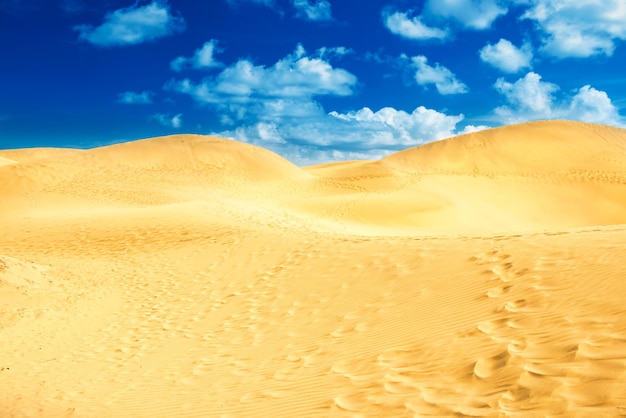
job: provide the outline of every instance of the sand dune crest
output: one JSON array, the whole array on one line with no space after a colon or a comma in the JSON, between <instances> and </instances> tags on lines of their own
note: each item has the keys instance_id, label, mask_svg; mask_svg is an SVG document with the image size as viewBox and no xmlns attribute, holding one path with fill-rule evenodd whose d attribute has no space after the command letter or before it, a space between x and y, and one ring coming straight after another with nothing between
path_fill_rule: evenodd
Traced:
<instances>
[{"instance_id":1,"label":"sand dune crest","mask_svg":"<svg viewBox=\"0 0 626 418\"><path fill-rule=\"evenodd\" d=\"M414 171L419 173L438 172L449 172L482 175L504 175L511 174L535 176L548 173L563 173L568 172L573 175L578 172L613 172L619 179L624 180L623 174L626 167L626 132L622 129L605 126L567 121L540 121L491 129L431 143L396 153L384 158L384 162L397 169Z\"/></svg>"}]
</instances>

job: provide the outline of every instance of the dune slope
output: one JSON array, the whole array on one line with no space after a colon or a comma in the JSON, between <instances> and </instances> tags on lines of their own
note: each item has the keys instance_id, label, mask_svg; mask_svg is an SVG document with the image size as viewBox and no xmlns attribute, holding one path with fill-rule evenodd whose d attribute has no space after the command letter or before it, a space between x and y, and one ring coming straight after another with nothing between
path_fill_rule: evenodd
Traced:
<instances>
[{"instance_id":1,"label":"dune slope","mask_svg":"<svg viewBox=\"0 0 626 418\"><path fill-rule=\"evenodd\" d=\"M488 130L428 144L396 153L376 162L367 161L307 168L312 173L353 191L338 205L335 199L329 206L322 200L322 211L338 219L368 225L396 226L397 231L435 230L444 231L525 231L626 223L626 130L606 126L560 121L545 121ZM294 203L307 211L320 214L318 203L302 200Z\"/></svg>"},{"instance_id":2,"label":"dune slope","mask_svg":"<svg viewBox=\"0 0 626 418\"><path fill-rule=\"evenodd\" d=\"M335 163L301 169L265 150L232 141L194 135L157 138L89 150L0 150L0 156L16 162L0 169L0 417L82 417L333 416L614 417L626 415L626 311L623 307L626 277L624 206L626 163L623 129L563 122L546 122L508 127L452 139L401 152L377 161Z\"/></svg>"}]
</instances>

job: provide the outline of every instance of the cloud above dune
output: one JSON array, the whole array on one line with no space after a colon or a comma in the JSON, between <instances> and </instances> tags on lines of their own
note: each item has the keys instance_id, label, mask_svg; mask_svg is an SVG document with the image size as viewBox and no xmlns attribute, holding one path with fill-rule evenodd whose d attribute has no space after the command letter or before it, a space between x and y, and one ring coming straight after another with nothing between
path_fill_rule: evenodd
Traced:
<instances>
[{"instance_id":1,"label":"cloud above dune","mask_svg":"<svg viewBox=\"0 0 626 418\"><path fill-rule=\"evenodd\" d=\"M541 37L541 51L548 55L560 58L581 58L599 55L611 56L615 50L617 42L626 40L626 3L622 0L526 0L530 6L522 17L533 22Z\"/></svg>"},{"instance_id":2,"label":"cloud above dune","mask_svg":"<svg viewBox=\"0 0 626 418\"><path fill-rule=\"evenodd\" d=\"M365 107L361 109L344 113L333 111L327 113L318 105L310 105L307 109L298 113L270 113L260 122L230 131L237 139L258 143L283 143L292 142L321 148L328 147L335 147L361 152L373 150L396 150L455 135L457 124L463 119L463 115L449 115L420 106L409 112L388 107L375 111Z\"/></svg>"},{"instance_id":3,"label":"cloud above dune","mask_svg":"<svg viewBox=\"0 0 626 418\"><path fill-rule=\"evenodd\" d=\"M404 11L392 10L388 8L383 10L383 22L387 29L394 34L408 39L419 40L435 39L444 40L450 40L456 30L485 30L490 28L493 23L498 17L506 14L509 10L503 5L507 2L496 0L427 0L421 12L411 9Z\"/></svg>"},{"instance_id":4,"label":"cloud above dune","mask_svg":"<svg viewBox=\"0 0 626 418\"><path fill-rule=\"evenodd\" d=\"M531 71L523 77L514 82L509 82L502 78L498 79L494 85L495 89L505 98L507 104L496 108L495 112L501 119L502 123L515 123L541 119L567 119L595 123L601 123L616 126L626 126L626 119L620 115L618 110L605 92L586 85L572 92L557 95L560 91L559 85L544 81L540 75Z\"/></svg>"},{"instance_id":5,"label":"cloud above dune","mask_svg":"<svg viewBox=\"0 0 626 418\"><path fill-rule=\"evenodd\" d=\"M333 111L328 114L354 129L356 135L361 137L358 141L352 140L356 143L364 144L368 147L377 147L392 148L412 146L448 137L453 136L457 125L463 119L463 115L447 115L432 109L428 109L423 106L419 106L410 113L390 107L383 108L375 112L366 107L359 110L343 113ZM352 136L346 131L348 139Z\"/></svg>"},{"instance_id":6,"label":"cloud above dune","mask_svg":"<svg viewBox=\"0 0 626 418\"><path fill-rule=\"evenodd\" d=\"M158 113L151 116L151 119L166 127L174 128L177 129L182 127L182 114L171 115L161 114L163 113Z\"/></svg>"},{"instance_id":7,"label":"cloud above dune","mask_svg":"<svg viewBox=\"0 0 626 418\"><path fill-rule=\"evenodd\" d=\"M507 81L503 78L499 78L494 85L495 89L506 98L509 105L501 108L496 109L496 112L504 115L508 113L512 115L517 111L520 115L534 115L538 116L542 115L547 118L551 117L553 112L554 100L553 94L560 88L552 83L542 81L542 77L538 74L533 72L529 72L523 77L512 83Z\"/></svg>"},{"instance_id":8,"label":"cloud above dune","mask_svg":"<svg viewBox=\"0 0 626 418\"><path fill-rule=\"evenodd\" d=\"M343 113L335 111L327 112L317 103L311 102L304 107L301 102L296 112L280 110L292 109L295 103L284 103L281 108L263 115L257 123L249 124L217 132L215 134L266 147L299 164L310 164L340 159L367 159L380 158L395 151L463 133L484 129L484 126L467 126L462 131L458 129L459 123L464 119L464 115L449 115L420 105L410 112L389 107L374 111L367 107Z\"/></svg>"},{"instance_id":9,"label":"cloud above dune","mask_svg":"<svg viewBox=\"0 0 626 418\"><path fill-rule=\"evenodd\" d=\"M598 90L588 85L580 88L572 98L568 106L567 113L575 120L606 124L616 126L626 127L626 118L621 116L606 92Z\"/></svg>"},{"instance_id":10,"label":"cloud above dune","mask_svg":"<svg viewBox=\"0 0 626 418\"><path fill-rule=\"evenodd\" d=\"M282 154L296 146L304 148L299 160L308 152L318 156L338 151L353 155L374 156L454 135L464 115L449 115L420 105L409 112L391 107L385 107L375 111L367 107L351 111L326 111L318 99L323 96L343 97L354 94L358 83L356 76L344 69L336 67L327 60L343 56L351 51L344 48L321 48L310 55L299 44L295 51L270 66L258 65L249 60L242 59L197 82L187 79L170 81L164 88L168 90L187 95L216 113L222 122L223 128L212 133L267 147ZM432 67L425 65L420 68L424 83L431 83L444 92L460 91L465 87L441 66ZM429 69L436 75L442 73L438 78L422 74Z\"/></svg>"},{"instance_id":11,"label":"cloud above dune","mask_svg":"<svg viewBox=\"0 0 626 418\"><path fill-rule=\"evenodd\" d=\"M226 102L233 109L240 106L252 107L269 105L268 101L277 99L300 98L329 95L340 96L352 95L357 82L356 76L344 69L336 68L317 54L308 55L302 46L298 45L295 51L269 67L258 65L247 59L242 59L224 69L216 75L205 78L196 84L189 79L175 80L166 85L166 89L189 95L200 103L223 107Z\"/></svg>"},{"instance_id":12,"label":"cloud above dune","mask_svg":"<svg viewBox=\"0 0 626 418\"><path fill-rule=\"evenodd\" d=\"M155 40L184 30L186 26L185 20L181 17L173 14L167 2L156 0L144 6L135 5L108 13L101 24L97 26L86 24L75 26L74 30L79 32L79 39L97 46L105 47L133 45Z\"/></svg>"},{"instance_id":13,"label":"cloud above dune","mask_svg":"<svg viewBox=\"0 0 626 418\"><path fill-rule=\"evenodd\" d=\"M500 39L497 43L485 45L479 52L480 59L484 62L504 72L511 73L516 73L525 68L531 67L531 62L533 57L532 48L527 42L519 48L514 45L509 41L505 39Z\"/></svg>"},{"instance_id":14,"label":"cloud above dune","mask_svg":"<svg viewBox=\"0 0 626 418\"><path fill-rule=\"evenodd\" d=\"M502 5L507 2L496 0L427 0L425 7L425 12L435 17L452 20L468 29L479 30L484 30L490 28L492 24L498 17L507 13L508 9Z\"/></svg>"},{"instance_id":15,"label":"cloud above dune","mask_svg":"<svg viewBox=\"0 0 626 418\"><path fill-rule=\"evenodd\" d=\"M412 65L415 69L414 77L417 83L423 86L434 85L439 93L443 95L458 94L468 93L469 89L464 83L457 79L456 75L447 68L437 63L432 66L428 64L428 59L422 55L411 57Z\"/></svg>"},{"instance_id":16,"label":"cloud above dune","mask_svg":"<svg viewBox=\"0 0 626 418\"><path fill-rule=\"evenodd\" d=\"M448 31L444 29L429 26L425 24L420 16L409 17L409 12L397 12L391 13L387 12L383 12L383 22L387 29L392 33L405 38L415 40L438 39L442 40L448 37Z\"/></svg>"}]
</instances>

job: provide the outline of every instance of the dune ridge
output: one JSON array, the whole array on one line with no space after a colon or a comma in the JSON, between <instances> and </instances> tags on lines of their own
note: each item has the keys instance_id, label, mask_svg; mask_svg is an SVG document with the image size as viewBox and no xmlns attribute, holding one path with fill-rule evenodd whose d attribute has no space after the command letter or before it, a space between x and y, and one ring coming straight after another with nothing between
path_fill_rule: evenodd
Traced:
<instances>
[{"instance_id":1,"label":"dune ridge","mask_svg":"<svg viewBox=\"0 0 626 418\"><path fill-rule=\"evenodd\" d=\"M623 307L626 225L626 130L557 120L502 127L404 150L377 161L346 161L300 168L267 150L233 141L195 135L161 137L87 150L0 150L0 417L83 417L330 416L617 417L626 415L626 311Z\"/></svg>"}]
</instances>

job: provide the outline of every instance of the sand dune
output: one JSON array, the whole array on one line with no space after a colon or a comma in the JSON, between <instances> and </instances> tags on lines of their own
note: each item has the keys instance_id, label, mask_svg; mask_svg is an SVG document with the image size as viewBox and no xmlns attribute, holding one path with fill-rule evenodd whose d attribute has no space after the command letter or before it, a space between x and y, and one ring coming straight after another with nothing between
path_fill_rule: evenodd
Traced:
<instances>
[{"instance_id":1,"label":"sand dune","mask_svg":"<svg viewBox=\"0 0 626 418\"><path fill-rule=\"evenodd\" d=\"M267 150L233 141L194 135L175 135L86 150L37 149L0 151L0 417L415 416L626 416L626 311L624 307L626 264L626 131L604 126L558 121L524 124L471 134L399 152L378 161L349 161L299 168Z\"/></svg>"}]
</instances>

